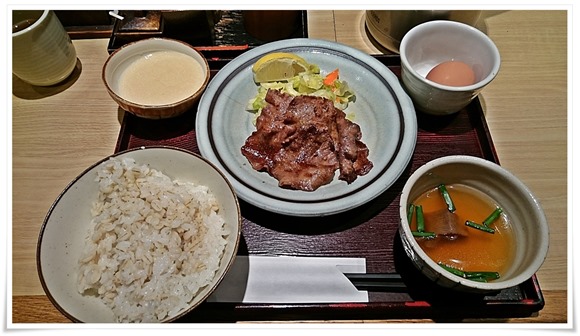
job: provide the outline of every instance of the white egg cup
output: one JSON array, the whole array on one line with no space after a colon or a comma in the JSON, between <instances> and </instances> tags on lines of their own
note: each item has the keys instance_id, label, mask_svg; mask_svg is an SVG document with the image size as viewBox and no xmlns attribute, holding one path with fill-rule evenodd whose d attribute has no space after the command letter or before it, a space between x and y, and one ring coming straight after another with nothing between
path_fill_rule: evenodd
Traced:
<instances>
[{"instance_id":1,"label":"white egg cup","mask_svg":"<svg viewBox=\"0 0 580 336\"><path fill-rule=\"evenodd\" d=\"M480 91L494 79L499 72L501 60L497 47L489 37L474 27L462 23L451 21L439 20L423 23L413 28L403 37L400 47L400 54L402 67L401 74L403 85L417 109L429 114L444 115L456 113L466 106L478 95ZM431 69L443 62L452 60L464 62L472 68L475 74L476 82L468 86L447 86L425 79Z\"/></svg>"}]
</instances>

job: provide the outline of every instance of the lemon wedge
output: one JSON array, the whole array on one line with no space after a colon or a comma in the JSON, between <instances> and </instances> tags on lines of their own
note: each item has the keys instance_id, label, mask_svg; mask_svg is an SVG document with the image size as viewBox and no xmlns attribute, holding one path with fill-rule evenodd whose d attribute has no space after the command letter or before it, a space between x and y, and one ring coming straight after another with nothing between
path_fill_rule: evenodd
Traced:
<instances>
[{"instance_id":1,"label":"lemon wedge","mask_svg":"<svg viewBox=\"0 0 580 336\"><path fill-rule=\"evenodd\" d=\"M260 83L287 80L300 73L308 71L310 65L301 57L291 53L278 52L265 55L262 57L253 65L252 70L254 74L254 81Z\"/></svg>"}]
</instances>

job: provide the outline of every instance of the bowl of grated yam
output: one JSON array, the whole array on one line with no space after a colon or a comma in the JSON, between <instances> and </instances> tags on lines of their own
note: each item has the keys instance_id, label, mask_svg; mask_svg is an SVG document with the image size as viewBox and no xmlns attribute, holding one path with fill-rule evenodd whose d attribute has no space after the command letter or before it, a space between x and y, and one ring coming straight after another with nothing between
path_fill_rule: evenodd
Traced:
<instances>
[{"instance_id":1,"label":"bowl of grated yam","mask_svg":"<svg viewBox=\"0 0 580 336\"><path fill-rule=\"evenodd\" d=\"M176 147L158 146L131 149L108 156L89 167L70 183L56 199L47 214L40 232L37 247L37 264L40 281L49 299L59 311L74 322L97 323L157 323L174 321L184 316L208 298L224 277L234 261L240 240L241 216L238 200L230 183L216 167L197 154Z\"/></svg>"}]
</instances>

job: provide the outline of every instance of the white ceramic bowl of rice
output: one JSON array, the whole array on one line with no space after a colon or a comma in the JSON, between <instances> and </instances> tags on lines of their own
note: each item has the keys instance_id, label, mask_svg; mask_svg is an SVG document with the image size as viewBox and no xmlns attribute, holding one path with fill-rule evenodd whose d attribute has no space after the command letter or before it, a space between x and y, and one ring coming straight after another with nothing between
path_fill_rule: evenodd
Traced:
<instances>
[{"instance_id":1,"label":"white ceramic bowl of rice","mask_svg":"<svg viewBox=\"0 0 580 336\"><path fill-rule=\"evenodd\" d=\"M139 322L170 322L188 313L207 298L219 284L235 259L241 233L241 216L238 200L232 187L223 174L204 158L189 151L171 147L143 147L121 152L102 159L84 171L63 190L49 210L40 232L37 249L37 267L43 289L56 308L73 321L92 323Z\"/></svg>"}]
</instances>

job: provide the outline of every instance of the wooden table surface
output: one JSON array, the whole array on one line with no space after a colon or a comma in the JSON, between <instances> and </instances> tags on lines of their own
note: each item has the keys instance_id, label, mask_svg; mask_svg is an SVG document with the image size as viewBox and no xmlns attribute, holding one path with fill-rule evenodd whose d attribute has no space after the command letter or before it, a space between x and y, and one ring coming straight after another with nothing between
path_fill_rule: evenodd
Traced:
<instances>
[{"instance_id":1,"label":"wooden table surface","mask_svg":"<svg viewBox=\"0 0 580 336\"><path fill-rule=\"evenodd\" d=\"M547 259L537 274L545 299L545 307L534 317L505 319L497 322L532 323L570 323L568 290L567 163L567 11L535 11L484 11L477 25L497 44L502 58L501 69L496 79L479 95L501 164L524 181L537 196L545 211L550 227L550 247ZM107 39L73 40L79 59L78 68L72 79L60 85L46 88L31 87L14 78L12 82L13 182L12 263L11 313L12 323L71 322L58 312L45 296L37 274L35 255L39 230L50 206L66 185L88 166L113 152L122 118L117 105L111 100L101 82L101 69L107 57ZM364 29L364 11L308 11L309 37L338 41L372 54L389 53L372 41ZM412 322L399 320L355 321L373 323Z\"/></svg>"}]
</instances>

